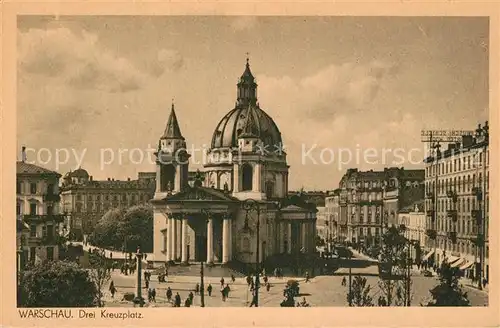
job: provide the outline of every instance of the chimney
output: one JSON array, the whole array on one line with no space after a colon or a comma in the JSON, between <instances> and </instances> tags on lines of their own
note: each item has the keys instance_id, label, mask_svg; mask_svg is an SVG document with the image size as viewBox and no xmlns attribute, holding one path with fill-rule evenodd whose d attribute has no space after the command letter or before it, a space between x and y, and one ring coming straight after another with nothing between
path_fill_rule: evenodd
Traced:
<instances>
[{"instance_id":1,"label":"chimney","mask_svg":"<svg viewBox=\"0 0 500 328\"><path fill-rule=\"evenodd\" d=\"M107 181L111 181L111 177L110 179L108 176Z\"/></svg>"},{"instance_id":2,"label":"chimney","mask_svg":"<svg viewBox=\"0 0 500 328\"><path fill-rule=\"evenodd\" d=\"M129 177L128 176L127 181L131 181L131 178Z\"/></svg>"},{"instance_id":3,"label":"chimney","mask_svg":"<svg viewBox=\"0 0 500 328\"><path fill-rule=\"evenodd\" d=\"M90 176L90 180L92 183L93 179L93 176Z\"/></svg>"},{"instance_id":4,"label":"chimney","mask_svg":"<svg viewBox=\"0 0 500 328\"><path fill-rule=\"evenodd\" d=\"M462 136L462 144L464 148L468 148L468 147L472 146L473 142L473 136L471 135L466 135Z\"/></svg>"},{"instance_id":5,"label":"chimney","mask_svg":"<svg viewBox=\"0 0 500 328\"><path fill-rule=\"evenodd\" d=\"M24 163L26 160L27 159L26 154L26 147L24 146L22 146L21 157L21 161Z\"/></svg>"}]
</instances>

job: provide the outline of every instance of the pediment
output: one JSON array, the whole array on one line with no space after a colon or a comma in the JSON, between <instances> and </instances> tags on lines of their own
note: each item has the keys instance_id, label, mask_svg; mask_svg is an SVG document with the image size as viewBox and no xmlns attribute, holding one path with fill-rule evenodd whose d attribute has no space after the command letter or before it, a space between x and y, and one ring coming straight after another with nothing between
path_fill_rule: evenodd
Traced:
<instances>
[{"instance_id":1,"label":"pediment","mask_svg":"<svg viewBox=\"0 0 500 328\"><path fill-rule=\"evenodd\" d=\"M190 187L186 189L186 190L168 197L165 199L167 202L186 201L215 201L232 202L237 200L230 195L226 195L224 192L212 189L213 188L195 187Z\"/></svg>"}]
</instances>

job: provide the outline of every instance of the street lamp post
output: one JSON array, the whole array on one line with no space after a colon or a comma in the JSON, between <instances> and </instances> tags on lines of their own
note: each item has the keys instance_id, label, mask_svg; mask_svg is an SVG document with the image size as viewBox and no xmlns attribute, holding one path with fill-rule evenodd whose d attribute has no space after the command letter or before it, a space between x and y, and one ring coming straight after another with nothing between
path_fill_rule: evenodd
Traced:
<instances>
[{"instance_id":1,"label":"street lamp post","mask_svg":"<svg viewBox=\"0 0 500 328\"><path fill-rule=\"evenodd\" d=\"M256 240L257 244L256 251L256 261L255 284L255 307L258 307L259 286L260 280L259 282L260 262L260 209L257 201L252 199L248 199L243 202L243 207L246 211L247 216L250 211L254 210L257 212L256 233ZM245 222L245 226L249 223Z\"/></svg>"},{"instance_id":2,"label":"street lamp post","mask_svg":"<svg viewBox=\"0 0 500 328\"><path fill-rule=\"evenodd\" d=\"M200 273L200 287L201 305L199 306L204 307L205 307L204 298L204 272L203 261L201 262Z\"/></svg>"},{"instance_id":3,"label":"street lamp post","mask_svg":"<svg viewBox=\"0 0 500 328\"><path fill-rule=\"evenodd\" d=\"M348 257L349 261L349 306L352 306L352 257L350 253Z\"/></svg>"},{"instance_id":4,"label":"street lamp post","mask_svg":"<svg viewBox=\"0 0 500 328\"><path fill-rule=\"evenodd\" d=\"M136 278L136 294L135 303L140 305L138 306L143 307L144 303L144 301L142 297L142 283L141 279L142 273L141 275L142 267L142 259L143 255L140 251L140 250L139 246L137 249L136 256L137 273Z\"/></svg>"}]
</instances>

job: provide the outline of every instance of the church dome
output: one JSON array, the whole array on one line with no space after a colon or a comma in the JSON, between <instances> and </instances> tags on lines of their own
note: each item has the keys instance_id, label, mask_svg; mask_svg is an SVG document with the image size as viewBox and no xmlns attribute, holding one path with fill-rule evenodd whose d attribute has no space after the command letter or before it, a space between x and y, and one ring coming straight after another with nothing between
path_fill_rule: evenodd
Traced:
<instances>
[{"instance_id":1,"label":"church dome","mask_svg":"<svg viewBox=\"0 0 500 328\"><path fill-rule=\"evenodd\" d=\"M247 59L246 68L237 85L238 89L236 106L221 119L216 128L212 137L211 148L238 147L238 138L241 136L248 136L250 134L261 140L264 144L269 146L268 150L271 151L275 150L274 146L281 147L282 141L281 134L273 119L263 110L259 106L257 99L257 85L253 76Z\"/></svg>"},{"instance_id":2,"label":"church dome","mask_svg":"<svg viewBox=\"0 0 500 328\"><path fill-rule=\"evenodd\" d=\"M245 132L245 124L249 111L247 107L237 106L223 117L215 129L212 139L211 148L234 147L238 147L238 137ZM273 152L275 144L277 146L281 145L282 141L281 134L276 124L270 116L257 106L253 106L251 111L254 117L254 122L253 134L261 140L264 144L270 146L269 150Z\"/></svg>"}]
</instances>

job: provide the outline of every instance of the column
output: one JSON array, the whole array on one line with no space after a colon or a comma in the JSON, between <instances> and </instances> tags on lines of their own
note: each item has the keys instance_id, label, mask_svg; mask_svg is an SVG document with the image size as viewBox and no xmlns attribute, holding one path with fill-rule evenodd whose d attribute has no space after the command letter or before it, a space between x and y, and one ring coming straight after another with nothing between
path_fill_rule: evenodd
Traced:
<instances>
[{"instance_id":1,"label":"column","mask_svg":"<svg viewBox=\"0 0 500 328\"><path fill-rule=\"evenodd\" d=\"M222 263L227 263L229 260L229 247L230 241L229 242L230 235L229 237L230 223L229 218L224 218L223 221L223 246Z\"/></svg>"},{"instance_id":2,"label":"column","mask_svg":"<svg viewBox=\"0 0 500 328\"><path fill-rule=\"evenodd\" d=\"M233 221L229 219L228 222L229 220L229 261L231 261L233 257L233 242L232 225Z\"/></svg>"},{"instance_id":3,"label":"column","mask_svg":"<svg viewBox=\"0 0 500 328\"><path fill-rule=\"evenodd\" d=\"M156 187L155 192L160 192L161 190L161 168L159 164L157 164L156 169Z\"/></svg>"},{"instance_id":4,"label":"column","mask_svg":"<svg viewBox=\"0 0 500 328\"><path fill-rule=\"evenodd\" d=\"M260 192L261 190L261 169L261 165L260 163L256 163L254 166L253 179L252 183L253 185L252 191L256 192Z\"/></svg>"},{"instance_id":5,"label":"column","mask_svg":"<svg viewBox=\"0 0 500 328\"><path fill-rule=\"evenodd\" d=\"M213 218L209 216L207 226L207 263L212 263L214 262L213 243Z\"/></svg>"},{"instance_id":6,"label":"column","mask_svg":"<svg viewBox=\"0 0 500 328\"><path fill-rule=\"evenodd\" d=\"M181 252L181 260L183 263L187 263L188 262L187 253L187 236L188 224L188 220L186 216L185 215L182 219L182 230L181 241L182 245Z\"/></svg>"},{"instance_id":7,"label":"column","mask_svg":"<svg viewBox=\"0 0 500 328\"><path fill-rule=\"evenodd\" d=\"M279 252L281 255L284 251L284 237L283 239L284 233L284 224L281 222L279 222L278 225L278 242Z\"/></svg>"},{"instance_id":8,"label":"column","mask_svg":"<svg viewBox=\"0 0 500 328\"><path fill-rule=\"evenodd\" d=\"M170 216L166 219L167 221L167 234L166 253L166 261L171 261L172 259L172 248L171 244L172 226L172 219Z\"/></svg>"},{"instance_id":9,"label":"column","mask_svg":"<svg viewBox=\"0 0 500 328\"><path fill-rule=\"evenodd\" d=\"M306 222L302 222L300 223L301 235L301 248L307 249L307 244L306 246L307 241L307 237L306 232L307 224Z\"/></svg>"},{"instance_id":10,"label":"column","mask_svg":"<svg viewBox=\"0 0 500 328\"><path fill-rule=\"evenodd\" d=\"M237 164L235 164L233 170L233 175L232 179L233 187L233 192L239 192L240 190L240 182L239 165Z\"/></svg>"},{"instance_id":11,"label":"column","mask_svg":"<svg viewBox=\"0 0 500 328\"><path fill-rule=\"evenodd\" d=\"M291 227L291 223L290 221L287 225L288 233L287 232L288 242L288 253L291 254L292 252L292 244Z\"/></svg>"},{"instance_id":12,"label":"column","mask_svg":"<svg viewBox=\"0 0 500 328\"><path fill-rule=\"evenodd\" d=\"M175 261L176 261L178 256L177 249L178 240L177 227L177 219L173 218L172 221L172 260Z\"/></svg>"}]
</instances>

